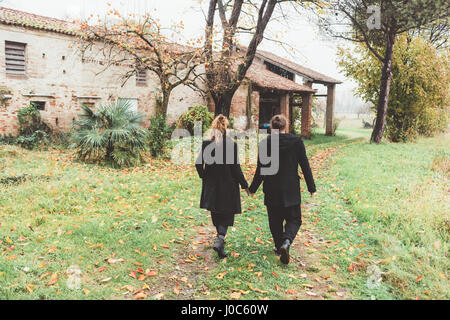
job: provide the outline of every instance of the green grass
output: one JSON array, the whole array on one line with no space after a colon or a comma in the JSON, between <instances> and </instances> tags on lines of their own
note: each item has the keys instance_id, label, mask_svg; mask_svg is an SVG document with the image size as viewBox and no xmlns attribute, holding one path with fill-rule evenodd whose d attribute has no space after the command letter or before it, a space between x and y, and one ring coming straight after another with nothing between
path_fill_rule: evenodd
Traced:
<instances>
[{"instance_id":1,"label":"green grass","mask_svg":"<svg viewBox=\"0 0 450 320\"><path fill-rule=\"evenodd\" d=\"M243 214L237 217L236 225L227 238L227 250L231 255L224 261L220 261L211 250L214 233L208 212L199 209L200 182L193 167L178 167L167 161L150 160L147 165L127 170L118 170L75 162L68 152L55 151L30 152L14 147L0 146L0 299L134 299L144 292L146 299L291 299L390 298L447 298L448 204L445 200L448 184L444 167L448 138L424 139L415 144L374 146L362 141L370 135L370 131L343 127L336 137L327 137L318 132L313 140L305 141L316 174L319 190L317 198L312 200L304 193L304 204L317 205L304 210L304 226L293 251L293 263L284 267L273 254L271 238L261 192L254 198L243 197ZM368 289L366 267L376 264L385 273L380 288ZM77 265L82 272L80 289L69 289L67 269ZM158 272L140 280L129 275L140 268ZM342 148L329 164L319 161L323 155L330 156L334 148ZM255 167L246 165L245 173L250 180ZM346 269L355 262L353 272ZM113 264L106 260L123 259Z\"/></svg>"},{"instance_id":2,"label":"green grass","mask_svg":"<svg viewBox=\"0 0 450 320\"><path fill-rule=\"evenodd\" d=\"M448 162L449 135L429 139L423 139L411 144L392 144L372 145L368 143L350 146L342 150L327 172L328 178L320 180L321 202L319 230L333 242L328 251L330 264L337 264L342 275L347 277L346 285L357 298L404 299L449 299L448 271L449 227L448 170L431 170L436 158L445 154ZM369 266L376 266L382 273L382 282L375 287L367 285L367 280L370 275L367 271Z\"/></svg>"}]
</instances>

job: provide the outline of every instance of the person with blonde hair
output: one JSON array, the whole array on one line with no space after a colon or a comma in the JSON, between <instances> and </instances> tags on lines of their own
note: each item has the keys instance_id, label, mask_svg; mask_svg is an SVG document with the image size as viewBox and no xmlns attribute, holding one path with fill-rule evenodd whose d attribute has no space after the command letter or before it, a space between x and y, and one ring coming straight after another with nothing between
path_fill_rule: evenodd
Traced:
<instances>
[{"instance_id":1,"label":"person with blonde hair","mask_svg":"<svg viewBox=\"0 0 450 320\"><path fill-rule=\"evenodd\" d=\"M227 136L227 131L229 124L228 120L224 115L220 115L213 120L211 131L211 139L204 141L202 146L202 150L196 162L196 168L199 176L202 180L202 189L200 207L211 212L212 221L217 231L217 239L214 248L220 258L225 258L227 255L225 251L225 238L227 234L228 228L234 226L235 215L242 213L239 185L249 194L247 182L240 166L238 148L237 143Z\"/></svg>"},{"instance_id":2,"label":"person with blonde hair","mask_svg":"<svg viewBox=\"0 0 450 320\"><path fill-rule=\"evenodd\" d=\"M312 173L306 153L305 146L301 138L287 132L288 122L286 118L282 115L277 115L272 118L271 123L272 134L261 142L261 145L267 145L269 150L271 145L277 145L279 153L279 169L277 173L271 175L263 173L262 168L272 164L263 165L259 159L258 164L253 182L249 189L251 194L255 194L263 182L264 184L263 190L265 197L265 204L267 208L270 228L275 245L275 253L280 256L281 263L289 264L290 260L290 248L298 233L302 224L301 205L300 182L298 167L301 167L308 189L312 198L316 192L316 187ZM260 148L260 155L264 152Z\"/></svg>"}]
</instances>

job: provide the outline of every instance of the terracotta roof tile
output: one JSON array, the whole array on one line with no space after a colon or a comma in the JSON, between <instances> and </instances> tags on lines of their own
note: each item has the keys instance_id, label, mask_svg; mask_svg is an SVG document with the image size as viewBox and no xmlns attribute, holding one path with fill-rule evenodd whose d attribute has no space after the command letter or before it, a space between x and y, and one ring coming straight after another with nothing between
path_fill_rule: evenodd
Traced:
<instances>
[{"instance_id":1,"label":"terracotta roof tile","mask_svg":"<svg viewBox=\"0 0 450 320\"><path fill-rule=\"evenodd\" d=\"M53 18L41 16L21 11L0 7L0 23L47 31L60 33L74 36L78 34L79 26L70 22ZM302 85L273 73L261 66L254 64L249 70L246 77L252 81L258 86L271 89L295 92L317 92L307 86ZM258 55L263 57L268 60L284 66L298 73L302 74L315 80L330 83L342 83L336 80L309 69L271 53L263 51L258 51Z\"/></svg>"},{"instance_id":2,"label":"terracotta roof tile","mask_svg":"<svg viewBox=\"0 0 450 320\"><path fill-rule=\"evenodd\" d=\"M41 30L60 33L70 35L77 35L78 26L70 22L53 18L41 16L21 11L11 9L3 7L0 7L0 23Z\"/></svg>"},{"instance_id":3,"label":"terracotta roof tile","mask_svg":"<svg viewBox=\"0 0 450 320\"><path fill-rule=\"evenodd\" d=\"M253 64L249 69L245 77L250 80L259 87L278 90L294 92L309 92L314 93L317 91L307 86L302 85L283 77L276 74L266 69L262 66L257 65Z\"/></svg>"},{"instance_id":4,"label":"terracotta roof tile","mask_svg":"<svg viewBox=\"0 0 450 320\"><path fill-rule=\"evenodd\" d=\"M257 50L257 56L259 56L271 63L278 65L284 66L292 71L297 74L302 75L313 80L318 83L329 84L341 84L342 81L337 80L322 74L313 70L300 65L294 62L280 57L272 53L261 50Z\"/></svg>"}]
</instances>

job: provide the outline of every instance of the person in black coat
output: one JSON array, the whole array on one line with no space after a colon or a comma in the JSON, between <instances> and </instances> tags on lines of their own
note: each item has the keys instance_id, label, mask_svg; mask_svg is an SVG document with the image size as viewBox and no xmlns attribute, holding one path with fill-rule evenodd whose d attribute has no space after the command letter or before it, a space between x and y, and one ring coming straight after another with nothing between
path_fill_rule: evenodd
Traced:
<instances>
[{"instance_id":1,"label":"person in black coat","mask_svg":"<svg viewBox=\"0 0 450 320\"><path fill-rule=\"evenodd\" d=\"M293 135L286 133L287 121L285 117L280 114L272 118L271 125L272 130L278 130L280 133L274 133L261 142L258 164L253 182L249 189L251 194L255 194L264 181L263 190L265 197L265 205L267 206L270 228L275 244L275 250L276 254L281 256L281 261L287 265L290 261L289 249L295 239L302 224L301 207L300 180L298 170L298 166L300 165L310 193L312 198L316 192L316 187L307 156L304 144L301 138ZM263 151L262 148L265 144L270 154L271 143L275 143L275 138L279 138L279 164L278 173L271 175L265 175L262 171L263 168L273 165L273 163L263 165L260 160Z\"/></svg>"},{"instance_id":2,"label":"person in black coat","mask_svg":"<svg viewBox=\"0 0 450 320\"><path fill-rule=\"evenodd\" d=\"M228 228L234 225L235 215L242 213L239 185L246 190L249 196L248 184L242 171L239 162L238 146L231 138L227 137L227 130L229 122L225 116L220 115L213 121L212 128L212 136L211 140L204 141L202 147L202 151L198 157L196 163L196 168L199 176L202 180L202 190L200 207L210 211L213 223L217 230L218 238L213 248L218 254L221 259L227 256L224 249L225 239Z\"/></svg>"}]
</instances>

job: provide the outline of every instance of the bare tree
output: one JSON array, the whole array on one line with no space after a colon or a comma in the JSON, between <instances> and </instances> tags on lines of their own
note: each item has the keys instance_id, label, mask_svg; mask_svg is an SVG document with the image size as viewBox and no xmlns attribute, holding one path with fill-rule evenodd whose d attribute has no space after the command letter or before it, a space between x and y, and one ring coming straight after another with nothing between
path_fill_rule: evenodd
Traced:
<instances>
[{"instance_id":1,"label":"bare tree","mask_svg":"<svg viewBox=\"0 0 450 320\"><path fill-rule=\"evenodd\" d=\"M221 114L229 116L232 98L244 79L248 70L253 63L258 47L263 40L268 25L274 18L281 19L285 16L285 4L295 8L305 3L320 5L323 1L275 0L209 0L209 6L206 15L205 46L205 52L206 86L211 97L214 102L216 115ZM240 54L236 54L237 34L244 33L251 36L249 44ZM221 30L216 30L214 27L217 15L220 20ZM214 50L215 39L221 36L219 50ZM273 17L277 7L278 7L279 17Z\"/></svg>"},{"instance_id":2,"label":"bare tree","mask_svg":"<svg viewBox=\"0 0 450 320\"><path fill-rule=\"evenodd\" d=\"M124 84L132 77L147 71L156 75L159 79L162 96L162 100L160 113L166 116L171 92L180 85L191 85L196 83L194 72L202 62L203 47L199 46L200 39L189 39L186 45L181 45L167 39L167 33L181 34L183 27L182 22L168 29L163 28L159 20L152 18L149 13L136 17L124 17L116 10L110 10L108 16L114 17L105 21L97 20L101 25L92 26L87 20L81 24L82 35L78 38L82 43L83 52L94 46L99 46L106 61L103 71L114 65L127 64L131 68L123 75Z\"/></svg>"}]
</instances>

